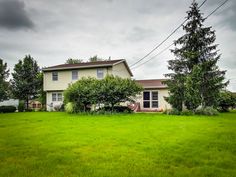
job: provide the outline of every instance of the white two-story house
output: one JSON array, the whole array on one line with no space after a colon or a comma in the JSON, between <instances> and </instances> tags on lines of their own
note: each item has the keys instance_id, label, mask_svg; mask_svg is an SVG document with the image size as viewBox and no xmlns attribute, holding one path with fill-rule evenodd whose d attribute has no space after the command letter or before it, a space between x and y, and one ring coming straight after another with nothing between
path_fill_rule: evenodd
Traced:
<instances>
[{"instance_id":1,"label":"white two-story house","mask_svg":"<svg viewBox=\"0 0 236 177\"><path fill-rule=\"evenodd\" d=\"M107 74L117 76L124 78L131 78L133 75L125 59L120 59L118 60L113 60L90 62L74 64L65 64L48 67L43 69L44 77L44 91L46 91L46 98L47 110L50 111L54 110L55 106L63 105L63 91L67 89L69 85L75 82L83 77L94 77L98 79L103 79ZM170 105L165 101L164 97L168 95L168 90L166 85L161 84L163 80L159 79L152 80L136 80L137 83L143 86L144 90L141 94L137 96L137 100L136 101L138 106L136 111L161 111L170 108Z\"/></svg>"},{"instance_id":2,"label":"white two-story house","mask_svg":"<svg viewBox=\"0 0 236 177\"><path fill-rule=\"evenodd\" d=\"M63 103L63 91L68 88L69 84L73 83L83 77L94 77L98 79L103 79L107 74L117 76L124 78L131 78L133 75L126 62L123 58L118 60L111 60L103 61L89 62L74 64L65 64L48 67L43 69L44 77L44 91L46 91L46 102L48 111L53 110L54 107Z\"/></svg>"}]
</instances>

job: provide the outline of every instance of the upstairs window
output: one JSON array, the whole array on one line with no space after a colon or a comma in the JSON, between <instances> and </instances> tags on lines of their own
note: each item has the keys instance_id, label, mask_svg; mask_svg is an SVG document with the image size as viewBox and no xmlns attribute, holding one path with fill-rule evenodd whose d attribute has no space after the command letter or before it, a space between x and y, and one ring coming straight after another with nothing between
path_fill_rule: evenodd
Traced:
<instances>
[{"instance_id":1,"label":"upstairs window","mask_svg":"<svg viewBox=\"0 0 236 177\"><path fill-rule=\"evenodd\" d=\"M97 69L97 78L99 79L103 79L104 77L104 70L102 69Z\"/></svg>"},{"instance_id":2,"label":"upstairs window","mask_svg":"<svg viewBox=\"0 0 236 177\"><path fill-rule=\"evenodd\" d=\"M72 71L72 80L78 80L78 71Z\"/></svg>"},{"instance_id":3,"label":"upstairs window","mask_svg":"<svg viewBox=\"0 0 236 177\"><path fill-rule=\"evenodd\" d=\"M58 81L58 72L52 72L52 80L54 81Z\"/></svg>"}]
</instances>

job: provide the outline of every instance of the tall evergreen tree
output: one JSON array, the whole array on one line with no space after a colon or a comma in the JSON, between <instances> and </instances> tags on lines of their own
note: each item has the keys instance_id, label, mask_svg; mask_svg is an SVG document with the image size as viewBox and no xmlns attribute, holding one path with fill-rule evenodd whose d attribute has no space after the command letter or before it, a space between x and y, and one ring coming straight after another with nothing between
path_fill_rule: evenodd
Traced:
<instances>
[{"instance_id":1,"label":"tall evergreen tree","mask_svg":"<svg viewBox=\"0 0 236 177\"><path fill-rule=\"evenodd\" d=\"M217 44L215 44L215 38L216 40L215 31L210 27L204 27L203 22L204 24L205 19L200 12L198 5L194 0L187 14L187 23L183 27L185 34L174 42L175 46L175 49L170 51L175 55L175 60L168 60L168 68L174 72L165 75L170 78L166 83L170 89L170 97L167 99L171 105L181 111L184 104L189 109L193 110L200 105L204 107L209 106L215 106L217 103L217 99L221 89L227 85L227 83L223 83L224 77L226 71L222 71L218 69L217 63L221 56L216 52ZM180 99L178 105L172 104L177 102L176 99ZM179 95L185 95L180 98ZM176 83L182 83L180 84L174 84Z\"/></svg>"},{"instance_id":2,"label":"tall evergreen tree","mask_svg":"<svg viewBox=\"0 0 236 177\"><path fill-rule=\"evenodd\" d=\"M7 81L6 80L9 76L9 69L7 69L7 63L4 63L2 59L0 59L0 101L4 101L2 100L7 99L8 95L8 85L9 85Z\"/></svg>"},{"instance_id":3,"label":"tall evergreen tree","mask_svg":"<svg viewBox=\"0 0 236 177\"><path fill-rule=\"evenodd\" d=\"M39 67L37 63L30 55L26 55L24 59L23 60L19 60L18 64L16 64L14 68L14 72L12 74L13 77L12 84L13 93L16 98L23 100L26 102L26 107L28 110L28 104L29 100L33 98L37 95L40 88L41 82L40 76Z\"/></svg>"}]
</instances>

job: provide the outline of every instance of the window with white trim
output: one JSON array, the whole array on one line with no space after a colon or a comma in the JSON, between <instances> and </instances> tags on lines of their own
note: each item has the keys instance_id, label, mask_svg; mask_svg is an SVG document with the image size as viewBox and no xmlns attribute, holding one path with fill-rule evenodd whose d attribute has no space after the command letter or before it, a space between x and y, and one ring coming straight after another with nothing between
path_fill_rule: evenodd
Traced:
<instances>
[{"instance_id":1,"label":"window with white trim","mask_svg":"<svg viewBox=\"0 0 236 177\"><path fill-rule=\"evenodd\" d=\"M57 101L57 94L56 93L52 93L52 101Z\"/></svg>"},{"instance_id":2,"label":"window with white trim","mask_svg":"<svg viewBox=\"0 0 236 177\"><path fill-rule=\"evenodd\" d=\"M52 99L53 103L55 101L63 101L62 94L63 93L52 93Z\"/></svg>"},{"instance_id":3,"label":"window with white trim","mask_svg":"<svg viewBox=\"0 0 236 177\"><path fill-rule=\"evenodd\" d=\"M99 79L103 79L104 77L104 69L97 69L97 78Z\"/></svg>"},{"instance_id":4,"label":"window with white trim","mask_svg":"<svg viewBox=\"0 0 236 177\"><path fill-rule=\"evenodd\" d=\"M72 80L78 80L78 71L74 70L76 71L72 71Z\"/></svg>"},{"instance_id":5,"label":"window with white trim","mask_svg":"<svg viewBox=\"0 0 236 177\"><path fill-rule=\"evenodd\" d=\"M52 80L54 81L58 81L58 72L52 72Z\"/></svg>"},{"instance_id":6,"label":"window with white trim","mask_svg":"<svg viewBox=\"0 0 236 177\"><path fill-rule=\"evenodd\" d=\"M144 91L143 94L143 108L158 108L158 92L156 91Z\"/></svg>"}]
</instances>

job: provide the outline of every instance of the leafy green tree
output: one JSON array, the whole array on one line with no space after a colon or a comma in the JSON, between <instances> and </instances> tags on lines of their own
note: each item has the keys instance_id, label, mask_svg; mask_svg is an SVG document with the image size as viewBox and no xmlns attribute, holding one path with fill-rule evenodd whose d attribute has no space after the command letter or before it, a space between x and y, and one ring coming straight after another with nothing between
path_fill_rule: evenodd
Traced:
<instances>
[{"instance_id":1,"label":"leafy green tree","mask_svg":"<svg viewBox=\"0 0 236 177\"><path fill-rule=\"evenodd\" d=\"M2 59L0 59L0 101L2 101L8 98L8 93L9 85L7 81L6 80L9 76L9 69L7 69L7 63L4 63Z\"/></svg>"},{"instance_id":2,"label":"leafy green tree","mask_svg":"<svg viewBox=\"0 0 236 177\"><path fill-rule=\"evenodd\" d=\"M220 107L218 107L220 111L224 112L228 112L230 107L232 108L235 107L236 103L236 96L231 93L230 91L223 90L220 92L218 103L219 103L218 106Z\"/></svg>"},{"instance_id":3,"label":"leafy green tree","mask_svg":"<svg viewBox=\"0 0 236 177\"><path fill-rule=\"evenodd\" d=\"M217 105L217 99L219 95L221 89L225 87L227 83L223 83L224 77L226 71L222 71L218 68L217 63L220 57L216 49L218 44L214 44L216 38L214 29L213 31L211 27L204 27L204 22L205 20L202 16L199 9L198 4L194 1L191 6L189 11L187 11L187 17L188 21L183 27L185 34L174 42L175 46L175 49L170 51L175 55L175 59L168 61L168 68L174 72L166 75L169 79L166 83L170 90L170 97L167 99L171 105L181 111L183 103L186 103L189 108L193 109L200 105L204 107ZM195 77L196 74L201 76L201 79L198 80L198 90L194 91L196 84L195 82L191 82L189 78ZM201 73L196 73L195 65L198 65L197 69ZM185 83L179 85L174 83L180 83L183 82ZM185 96L182 98L178 97L181 95ZM201 98L200 103L197 97ZM189 93L185 93L187 89ZM175 100L177 99L181 99L181 101ZM173 104L173 102L178 104ZM178 77L181 75L182 77Z\"/></svg>"},{"instance_id":4,"label":"leafy green tree","mask_svg":"<svg viewBox=\"0 0 236 177\"><path fill-rule=\"evenodd\" d=\"M81 59L74 59L70 58L68 59L67 59L65 63L68 64L73 64L82 63L84 61Z\"/></svg>"},{"instance_id":5,"label":"leafy green tree","mask_svg":"<svg viewBox=\"0 0 236 177\"><path fill-rule=\"evenodd\" d=\"M140 85L136 85L138 84L133 80L126 78L128 79L124 79L120 77L111 75L107 75L102 81L101 89L101 93L100 93L102 97L101 99L104 104L111 106L113 112L113 110L114 106L119 103L129 101L133 101L132 97L133 98L134 97L142 91L143 89Z\"/></svg>"},{"instance_id":6,"label":"leafy green tree","mask_svg":"<svg viewBox=\"0 0 236 177\"><path fill-rule=\"evenodd\" d=\"M121 102L131 101L133 96L134 97L142 90L141 86L137 85L135 81L130 79L125 79L115 76L109 75L104 78L105 79L98 80L94 78L88 77L90 78L83 78L79 80L75 83L70 85L67 90L64 91L64 99L65 103L69 103L74 106L75 104L76 106L78 111L86 111L91 105L102 104L110 106L113 110L115 104L117 104Z\"/></svg>"},{"instance_id":7,"label":"leafy green tree","mask_svg":"<svg viewBox=\"0 0 236 177\"><path fill-rule=\"evenodd\" d=\"M97 88L98 90L97 83L99 82L97 79L90 77L87 78L83 77L75 83L70 85L64 92L64 97L65 103L69 103L70 102L75 103L79 111L84 111L88 110L91 105L97 103Z\"/></svg>"},{"instance_id":8,"label":"leafy green tree","mask_svg":"<svg viewBox=\"0 0 236 177\"><path fill-rule=\"evenodd\" d=\"M94 56L89 58L89 62L103 61L103 59L98 57L97 55Z\"/></svg>"},{"instance_id":9,"label":"leafy green tree","mask_svg":"<svg viewBox=\"0 0 236 177\"><path fill-rule=\"evenodd\" d=\"M14 96L19 99L24 100L26 104L26 108L28 109L28 104L29 100L35 97L40 89L40 85L41 83L39 67L37 63L30 55L26 55L24 59L19 61L15 66L14 68L14 72L12 74L13 78L11 83L13 91Z\"/></svg>"}]
</instances>

